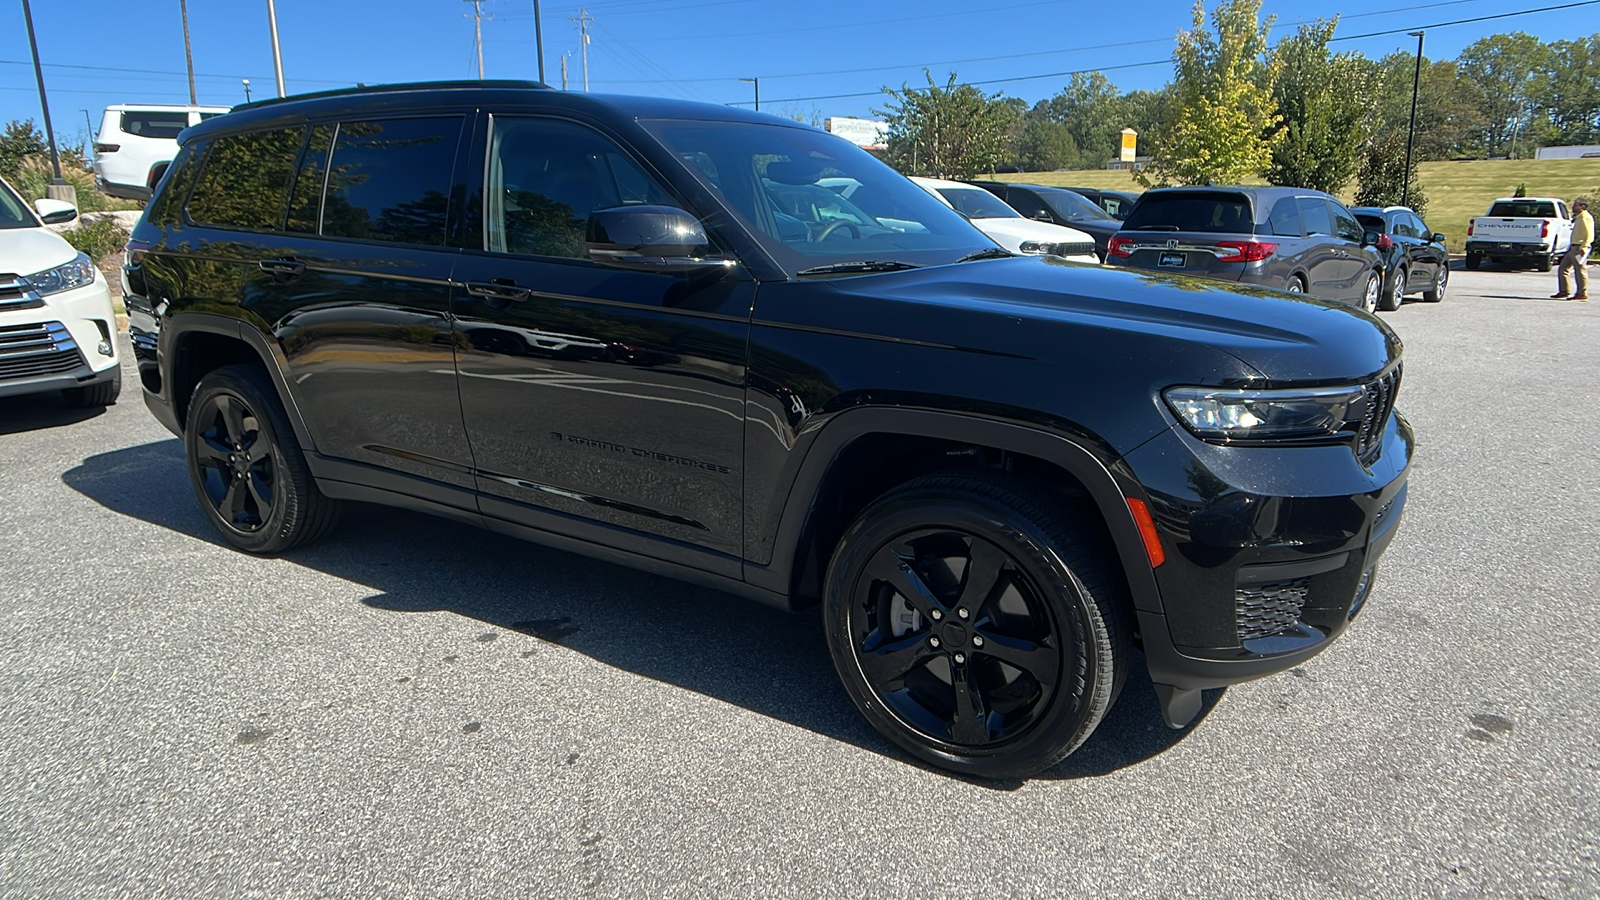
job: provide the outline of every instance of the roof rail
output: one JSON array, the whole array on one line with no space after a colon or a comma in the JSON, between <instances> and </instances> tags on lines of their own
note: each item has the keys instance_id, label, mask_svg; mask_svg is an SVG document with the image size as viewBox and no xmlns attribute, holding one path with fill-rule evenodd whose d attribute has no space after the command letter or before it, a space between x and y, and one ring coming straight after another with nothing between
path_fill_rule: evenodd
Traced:
<instances>
[{"instance_id":1,"label":"roof rail","mask_svg":"<svg viewBox=\"0 0 1600 900\"><path fill-rule=\"evenodd\" d=\"M550 86L541 82L526 80L454 80L440 81L366 85L299 94L266 99L236 106L233 111L251 110L285 102L324 98L396 92L442 89L528 89L551 90Z\"/></svg>"}]
</instances>

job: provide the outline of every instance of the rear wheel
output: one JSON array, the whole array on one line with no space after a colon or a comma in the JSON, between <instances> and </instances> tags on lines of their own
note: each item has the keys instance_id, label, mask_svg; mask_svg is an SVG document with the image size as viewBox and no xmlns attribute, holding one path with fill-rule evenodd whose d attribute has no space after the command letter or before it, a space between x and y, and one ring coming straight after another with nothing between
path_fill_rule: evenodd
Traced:
<instances>
[{"instance_id":1,"label":"rear wheel","mask_svg":"<svg viewBox=\"0 0 1600 900\"><path fill-rule=\"evenodd\" d=\"M1539 272L1547 272L1551 271L1554 265L1554 257L1550 256L1541 256L1536 263L1536 267Z\"/></svg>"},{"instance_id":2,"label":"rear wheel","mask_svg":"<svg viewBox=\"0 0 1600 900\"><path fill-rule=\"evenodd\" d=\"M829 567L825 606L828 646L849 695L874 727L905 750L933 764L965 774L992 777L1025 777L1067 756L1088 738L1113 703L1130 663L1129 617L1103 542L1083 522L1047 504L1046 486L1008 477L953 473L920 477L876 500L847 530Z\"/></svg>"},{"instance_id":3,"label":"rear wheel","mask_svg":"<svg viewBox=\"0 0 1600 900\"><path fill-rule=\"evenodd\" d=\"M1381 285L1379 277L1375 272L1368 276L1362 295L1362 307L1369 312L1375 312L1378 306L1381 289Z\"/></svg>"},{"instance_id":4,"label":"rear wheel","mask_svg":"<svg viewBox=\"0 0 1600 900\"><path fill-rule=\"evenodd\" d=\"M1399 309L1402 303L1409 274L1408 270L1402 268L1395 273L1389 290L1384 292L1379 302L1379 308L1385 311L1393 311Z\"/></svg>"},{"instance_id":5,"label":"rear wheel","mask_svg":"<svg viewBox=\"0 0 1600 900\"><path fill-rule=\"evenodd\" d=\"M1470 253L1466 255L1464 263L1465 268L1469 270L1478 270L1482 262L1482 254Z\"/></svg>"},{"instance_id":6,"label":"rear wheel","mask_svg":"<svg viewBox=\"0 0 1600 900\"><path fill-rule=\"evenodd\" d=\"M1448 264L1440 264L1431 287L1423 293L1423 301L1434 303L1442 301L1445 295L1449 274Z\"/></svg>"},{"instance_id":7,"label":"rear wheel","mask_svg":"<svg viewBox=\"0 0 1600 900\"><path fill-rule=\"evenodd\" d=\"M229 366L209 372L199 383L190 402L184 439L192 484L205 514L228 542L239 549L258 554L278 553L322 536L335 524L340 504L320 493L310 473L303 454L268 376L256 366Z\"/></svg>"},{"instance_id":8,"label":"rear wheel","mask_svg":"<svg viewBox=\"0 0 1600 900\"><path fill-rule=\"evenodd\" d=\"M1288 281L1285 290L1290 293L1303 294L1305 291L1305 283L1297 276L1292 276Z\"/></svg>"}]
</instances>

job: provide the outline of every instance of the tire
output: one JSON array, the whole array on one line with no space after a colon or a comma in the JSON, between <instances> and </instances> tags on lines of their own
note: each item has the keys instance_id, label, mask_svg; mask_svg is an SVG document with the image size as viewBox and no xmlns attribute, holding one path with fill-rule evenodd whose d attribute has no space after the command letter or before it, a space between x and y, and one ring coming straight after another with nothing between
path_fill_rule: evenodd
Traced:
<instances>
[{"instance_id":1,"label":"tire","mask_svg":"<svg viewBox=\"0 0 1600 900\"><path fill-rule=\"evenodd\" d=\"M1130 615L1119 577L1112 570L1113 551L1083 521L1051 504L1049 486L1009 476L948 473L919 477L877 499L846 529L827 571L824 613L831 656L847 691L876 730L908 752L932 764L965 775L1000 778L1029 776L1069 755L1091 735L1116 699L1130 664ZM969 586L968 571L984 575L980 584Z\"/></svg>"},{"instance_id":2,"label":"tire","mask_svg":"<svg viewBox=\"0 0 1600 900\"><path fill-rule=\"evenodd\" d=\"M122 374L119 364L114 370L111 380L83 387L63 389L62 393L68 407L79 408L114 405L120 395L122 387Z\"/></svg>"},{"instance_id":3,"label":"tire","mask_svg":"<svg viewBox=\"0 0 1600 900\"><path fill-rule=\"evenodd\" d=\"M1423 301L1431 303L1441 302L1444 298L1447 289L1449 273L1448 263L1440 265L1431 287L1423 293Z\"/></svg>"},{"instance_id":4,"label":"tire","mask_svg":"<svg viewBox=\"0 0 1600 900\"><path fill-rule=\"evenodd\" d=\"M1536 264L1536 270L1542 273L1547 273L1551 271L1554 265L1552 257L1547 256L1541 256Z\"/></svg>"},{"instance_id":5,"label":"tire","mask_svg":"<svg viewBox=\"0 0 1600 900\"><path fill-rule=\"evenodd\" d=\"M229 366L209 372L196 387L188 409L184 440L191 482L203 511L225 540L238 549L257 554L276 554L321 537L336 524L340 503L323 495L314 482L300 447L270 379L258 366Z\"/></svg>"},{"instance_id":6,"label":"tire","mask_svg":"<svg viewBox=\"0 0 1600 900\"><path fill-rule=\"evenodd\" d=\"M1389 290L1382 292L1377 304L1378 308L1384 311L1393 311L1399 309L1403 302L1405 287L1409 275L1408 270L1402 268L1396 272Z\"/></svg>"},{"instance_id":7,"label":"tire","mask_svg":"<svg viewBox=\"0 0 1600 900\"><path fill-rule=\"evenodd\" d=\"M1288 281L1285 290L1290 293L1304 294L1306 289L1304 283L1299 276L1292 276Z\"/></svg>"},{"instance_id":8,"label":"tire","mask_svg":"<svg viewBox=\"0 0 1600 900\"><path fill-rule=\"evenodd\" d=\"M1477 270L1481 267L1482 259L1481 254L1467 254L1464 263L1465 268L1469 270Z\"/></svg>"},{"instance_id":9,"label":"tire","mask_svg":"<svg viewBox=\"0 0 1600 900\"><path fill-rule=\"evenodd\" d=\"M1381 293L1381 281L1377 273L1371 273L1368 278L1363 290L1362 306L1367 312L1371 313L1377 310Z\"/></svg>"}]
</instances>

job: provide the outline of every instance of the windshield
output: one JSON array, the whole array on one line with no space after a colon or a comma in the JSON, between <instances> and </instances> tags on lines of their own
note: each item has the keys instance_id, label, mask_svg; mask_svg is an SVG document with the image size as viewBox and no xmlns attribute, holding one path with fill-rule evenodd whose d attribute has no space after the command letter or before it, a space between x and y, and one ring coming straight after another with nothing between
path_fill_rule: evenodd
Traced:
<instances>
[{"instance_id":1,"label":"windshield","mask_svg":"<svg viewBox=\"0 0 1600 900\"><path fill-rule=\"evenodd\" d=\"M1021 218L1021 214L990 192L981 188L941 188L935 188L956 210L973 219L994 218Z\"/></svg>"},{"instance_id":2,"label":"windshield","mask_svg":"<svg viewBox=\"0 0 1600 900\"><path fill-rule=\"evenodd\" d=\"M25 203L8 184L0 182L0 227L5 229L34 227L38 225Z\"/></svg>"},{"instance_id":3,"label":"windshield","mask_svg":"<svg viewBox=\"0 0 1600 900\"><path fill-rule=\"evenodd\" d=\"M1098 206L1077 193L1064 190L1038 191L1042 199L1060 216L1070 221L1096 220L1109 221L1116 221L1114 217Z\"/></svg>"},{"instance_id":4,"label":"windshield","mask_svg":"<svg viewBox=\"0 0 1600 900\"><path fill-rule=\"evenodd\" d=\"M801 127L713 121L655 120L641 123L715 193L788 274L835 263L870 261L927 265L948 263L994 244L969 223L874 157L840 138Z\"/></svg>"}]
</instances>

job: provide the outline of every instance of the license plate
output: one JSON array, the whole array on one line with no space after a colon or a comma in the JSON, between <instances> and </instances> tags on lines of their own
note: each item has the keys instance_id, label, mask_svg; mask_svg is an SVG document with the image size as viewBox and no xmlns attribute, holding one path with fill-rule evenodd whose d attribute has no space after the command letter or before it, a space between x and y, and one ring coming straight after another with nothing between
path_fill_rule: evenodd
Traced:
<instances>
[{"instance_id":1,"label":"license plate","mask_svg":"<svg viewBox=\"0 0 1600 900\"><path fill-rule=\"evenodd\" d=\"M1512 244L1508 243L1498 243L1498 249L1508 250L1512 248Z\"/></svg>"},{"instance_id":2,"label":"license plate","mask_svg":"<svg viewBox=\"0 0 1600 900\"><path fill-rule=\"evenodd\" d=\"M1158 259L1158 265L1165 267L1184 267L1186 264L1186 254L1182 253L1161 253Z\"/></svg>"}]
</instances>

